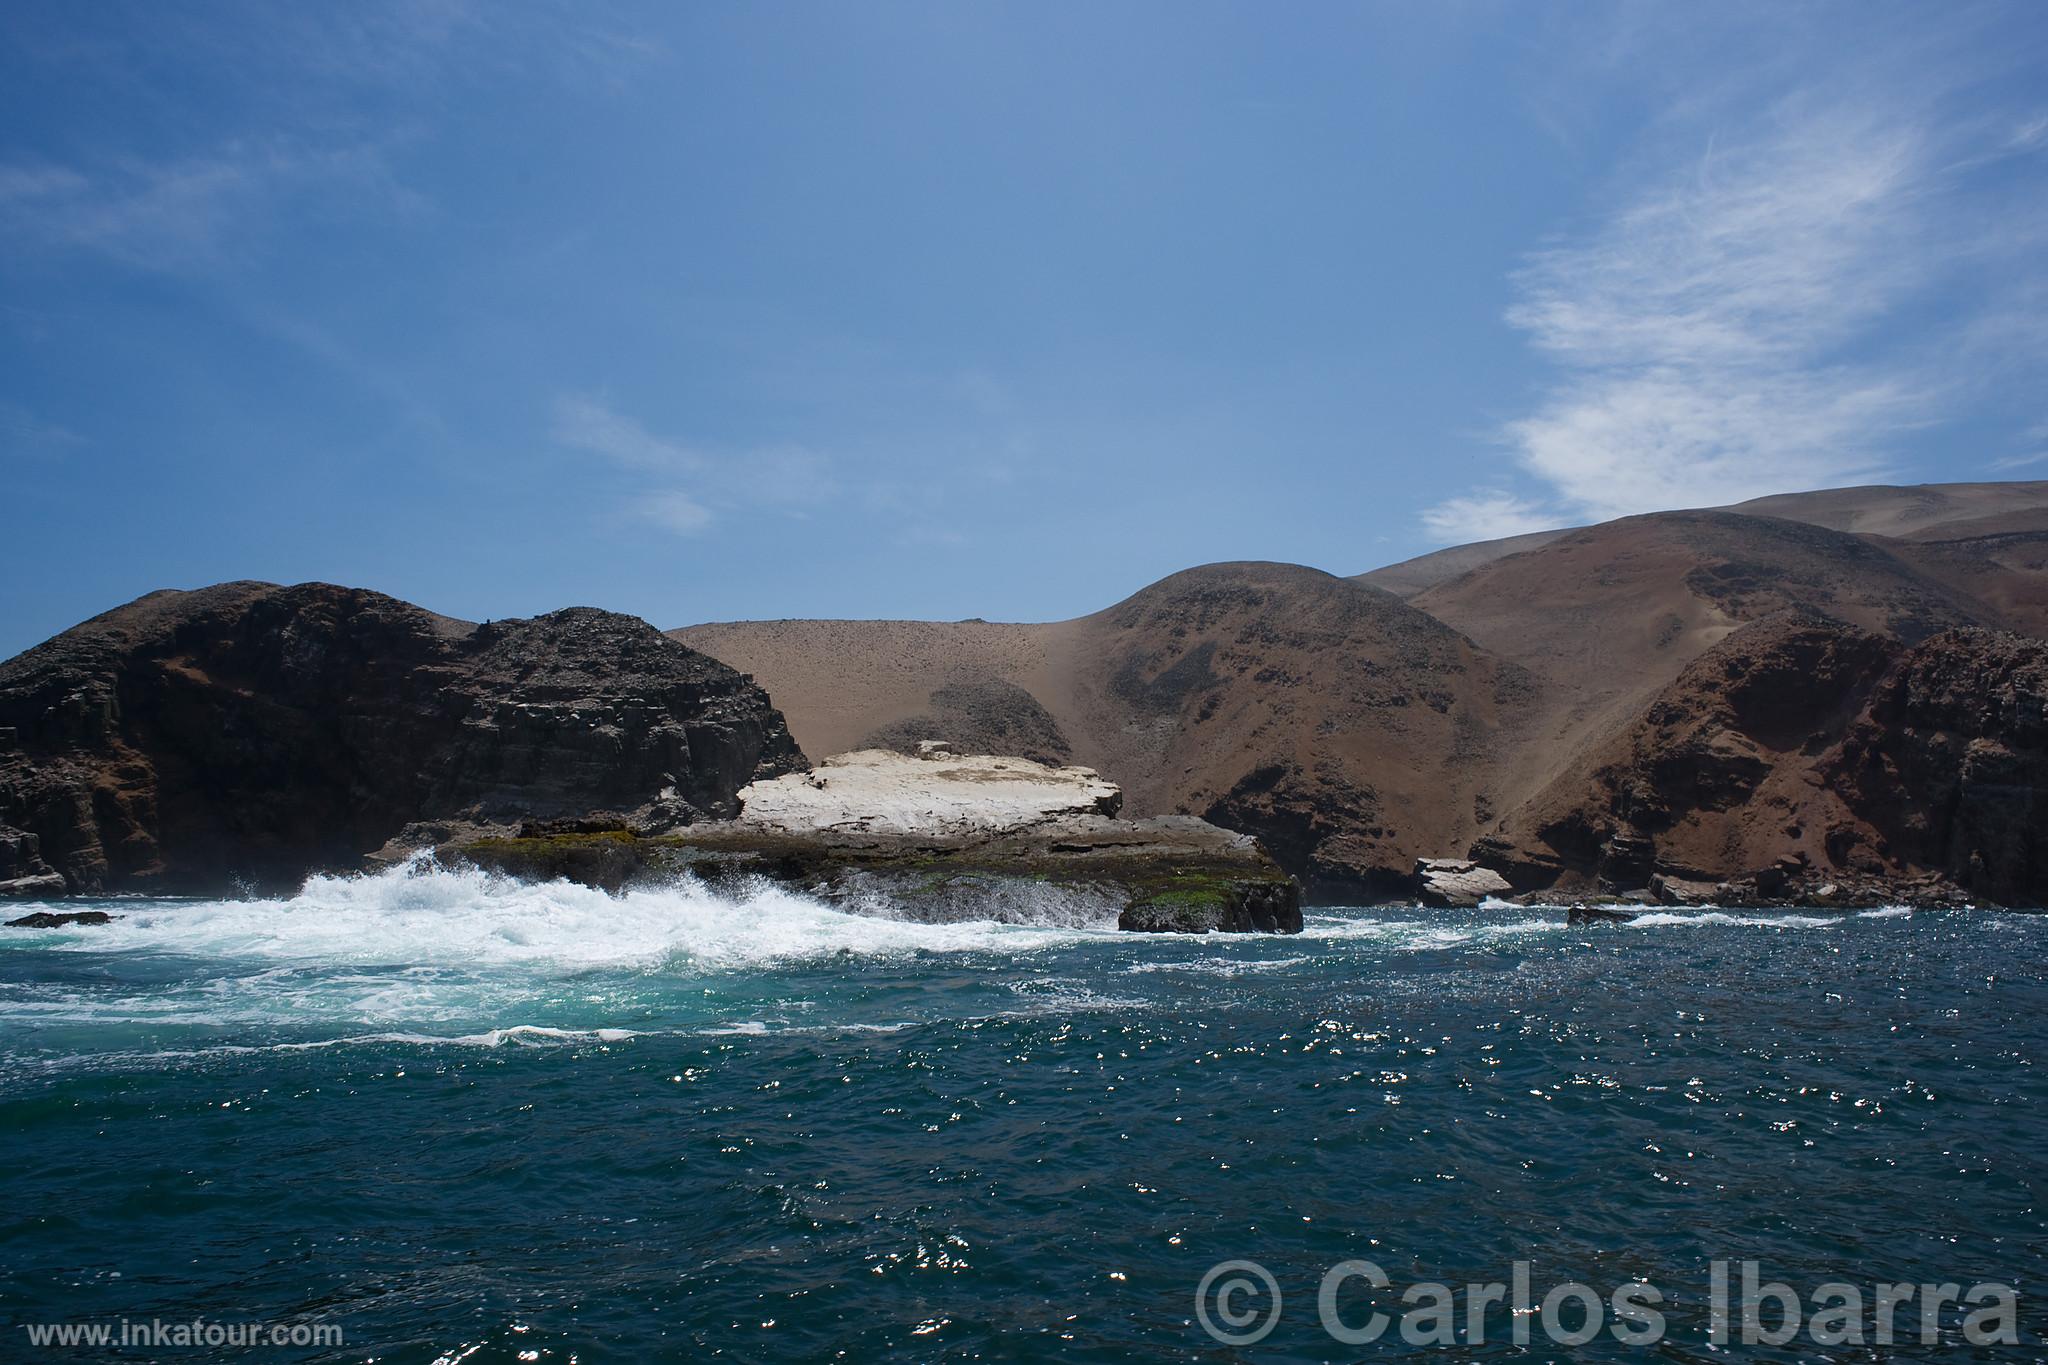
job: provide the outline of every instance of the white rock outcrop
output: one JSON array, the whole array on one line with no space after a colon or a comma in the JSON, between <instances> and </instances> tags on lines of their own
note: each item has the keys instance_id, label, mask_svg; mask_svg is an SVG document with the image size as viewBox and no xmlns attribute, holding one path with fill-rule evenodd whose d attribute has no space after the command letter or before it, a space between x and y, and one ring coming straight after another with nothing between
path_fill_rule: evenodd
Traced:
<instances>
[{"instance_id":1,"label":"white rock outcrop","mask_svg":"<svg viewBox=\"0 0 2048 1365\"><path fill-rule=\"evenodd\" d=\"M1465 907L1478 906L1486 897L1511 895L1512 887L1499 873L1466 859L1419 859L1416 868L1421 899L1427 905Z\"/></svg>"},{"instance_id":2,"label":"white rock outcrop","mask_svg":"<svg viewBox=\"0 0 2048 1365\"><path fill-rule=\"evenodd\" d=\"M740 790L738 826L795 833L865 833L954 839L988 837L1079 816L1112 817L1122 804L1121 790L1087 767L1051 767L1020 758L954 754L942 743L926 742L916 757L883 750L860 750L824 759L812 771L756 782Z\"/></svg>"}]
</instances>

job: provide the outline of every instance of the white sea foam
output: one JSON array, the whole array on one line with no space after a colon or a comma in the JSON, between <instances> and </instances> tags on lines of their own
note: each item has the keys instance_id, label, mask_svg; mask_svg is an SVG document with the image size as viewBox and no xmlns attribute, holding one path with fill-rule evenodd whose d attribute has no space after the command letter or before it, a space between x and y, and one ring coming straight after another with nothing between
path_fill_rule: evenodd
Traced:
<instances>
[{"instance_id":1,"label":"white sea foam","mask_svg":"<svg viewBox=\"0 0 2048 1365\"><path fill-rule=\"evenodd\" d=\"M383 1032L320 1040L280 1043L256 1047L229 1045L219 1050L234 1052L315 1050L355 1044L395 1044L495 1048L503 1046L543 1046L565 1044L616 1044L644 1035L643 1031L621 1028L570 1029L541 1025L521 1024L452 1036L405 1032Z\"/></svg>"},{"instance_id":2,"label":"white sea foam","mask_svg":"<svg viewBox=\"0 0 2048 1365\"><path fill-rule=\"evenodd\" d=\"M771 1024L758 1020L749 1020L712 1027L695 1031L701 1036L722 1037L757 1037L775 1035L890 1034L918 1027L918 1021L909 1020L886 1023L843 1022L811 1024Z\"/></svg>"},{"instance_id":3,"label":"white sea foam","mask_svg":"<svg viewBox=\"0 0 2048 1365\"><path fill-rule=\"evenodd\" d=\"M1792 914L1734 914L1718 910L1687 913L1664 911L1641 914L1626 922L1628 927L1657 928L1719 925L1724 926L1787 928L1822 928L1842 924L1842 916L1816 916Z\"/></svg>"},{"instance_id":4,"label":"white sea foam","mask_svg":"<svg viewBox=\"0 0 2048 1365\"><path fill-rule=\"evenodd\" d=\"M25 969L0 981L0 1029L13 1024L29 1053L50 1057L103 1040L113 1053L187 1047L192 1055L364 1045L495 1048L612 1045L649 1033L732 1035L918 1026L909 1019L1114 1012L1158 1008L1158 1001L1105 992L1086 966L1101 952L1141 998L1141 983L1311 971L1322 954L1464 952L1567 939L1563 913L1530 908L1517 916L1361 909L1312 912L1299 939L1132 937L1105 926L1096 907L1077 907L1038 887L992 920L933 923L906 918L885 902L843 908L764 882L728 893L688 880L614 896L566 883L527 883L420 861L373 875L314 878L293 897L223 901L128 900L106 906L121 918L108 925L6 933L0 953ZM881 1019L858 1025L804 1014L816 985L795 987L790 972L847 970L932 957L952 959ZM1635 922L1646 929L1723 924L1805 930L1844 923L1842 918L1707 910L1647 912ZM1866 912L1887 919L1906 910Z\"/></svg>"},{"instance_id":5,"label":"white sea foam","mask_svg":"<svg viewBox=\"0 0 2048 1365\"><path fill-rule=\"evenodd\" d=\"M1567 927L1562 919L1531 917L1509 920L1447 923L1432 919L1383 918L1375 915L1340 917L1324 914L1305 919L1302 938L1328 941L1363 940L1381 942L1391 947L1418 950L1436 950L1558 932Z\"/></svg>"},{"instance_id":6,"label":"white sea foam","mask_svg":"<svg viewBox=\"0 0 2048 1365\"><path fill-rule=\"evenodd\" d=\"M1060 945L1090 932L1065 925L1001 924L985 921L934 924L836 909L812 898L761 881L737 895L724 895L692 880L616 895L563 882L531 883L417 862L373 875L314 878L290 898L180 903L148 902L120 907L121 918L109 925L49 931L40 936L51 949L99 952L139 951L286 964L486 968L502 966L566 969L693 967L730 970L833 958L997 950L1015 952ZM382 978L364 984L380 991L405 988Z\"/></svg>"},{"instance_id":7,"label":"white sea foam","mask_svg":"<svg viewBox=\"0 0 2048 1365\"><path fill-rule=\"evenodd\" d=\"M1126 968L1127 972L1139 974L1160 973L1190 973L1219 976L1228 978L1250 973L1283 972L1311 962L1309 957L1293 957L1262 959L1235 959L1224 957L1203 957L1186 960L1137 963Z\"/></svg>"},{"instance_id":8,"label":"white sea foam","mask_svg":"<svg viewBox=\"0 0 2048 1365\"><path fill-rule=\"evenodd\" d=\"M402 1045L429 1049L450 1047L488 1049L512 1046L528 1048L620 1044L648 1034L638 1030L618 1028L567 1029L541 1025L515 1025L473 1033L449 1035L402 1031L364 1033L328 1038L257 1044L222 1043L188 1049L118 1050L100 1053L37 1057L25 1063L43 1071L66 1072L82 1065L114 1066L131 1065L154 1066L269 1053L309 1052L354 1046Z\"/></svg>"}]
</instances>

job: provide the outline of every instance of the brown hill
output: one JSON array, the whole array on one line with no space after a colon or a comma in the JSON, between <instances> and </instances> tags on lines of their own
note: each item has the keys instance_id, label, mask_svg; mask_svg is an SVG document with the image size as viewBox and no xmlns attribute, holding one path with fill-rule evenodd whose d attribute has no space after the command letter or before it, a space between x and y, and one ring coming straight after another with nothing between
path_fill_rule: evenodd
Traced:
<instances>
[{"instance_id":1,"label":"brown hill","mask_svg":"<svg viewBox=\"0 0 2048 1365\"><path fill-rule=\"evenodd\" d=\"M1982 604L2007 628L2030 635L2048 636L2048 508L2033 507L1924 528L1899 541L1889 542L1886 547L1926 577Z\"/></svg>"},{"instance_id":2,"label":"brown hill","mask_svg":"<svg viewBox=\"0 0 2048 1365\"><path fill-rule=\"evenodd\" d=\"M1497 782L1510 807L1544 787L1586 746L1626 723L1692 660L1746 623L1789 609L1814 612L1911 642L1953 626L2002 624L1990 608L1918 570L1878 541L1797 522L1722 512L1678 512L1626 518L1571 533L1534 550L1506 557L1418 595L1411 602L1498 654L1531 669L1549 683L1538 723L1541 741L1511 759Z\"/></svg>"},{"instance_id":3,"label":"brown hill","mask_svg":"<svg viewBox=\"0 0 2048 1365\"><path fill-rule=\"evenodd\" d=\"M1897 538L1914 535L1934 528L2023 510L2048 508L2048 480L1912 485L1870 485L1766 496L1718 510L1804 522L1836 530Z\"/></svg>"},{"instance_id":4,"label":"brown hill","mask_svg":"<svg viewBox=\"0 0 2048 1365\"><path fill-rule=\"evenodd\" d=\"M1769 496L1710 510L1796 521L1854 533L1917 538L1929 534L1963 523L2048 510L2048 480L1981 483L1895 486L1874 485ZM1409 598L1506 556L1532 550L1571 533L1567 528L1454 546L1357 575L1359 580Z\"/></svg>"},{"instance_id":5,"label":"brown hill","mask_svg":"<svg viewBox=\"0 0 2048 1365\"><path fill-rule=\"evenodd\" d=\"M790 717L795 736L813 753L932 737L979 749L1019 734L1056 756L1096 767L1122 785L1133 814L1191 813L1258 835L1319 894L1390 893L1405 885L1414 858L1462 844L1491 820L1497 806L1486 782L1497 755L1514 747L1535 696L1531 678L1385 592L1298 566L1242 562L1207 566L1172 576L1093 616L1052 624L776 621L693 627L672 634L756 676Z\"/></svg>"},{"instance_id":6,"label":"brown hill","mask_svg":"<svg viewBox=\"0 0 2048 1365\"><path fill-rule=\"evenodd\" d=\"M1591 774L1628 767L1621 752L1689 666L1751 624L1793 613L1907 647L1954 628L2048 631L2048 483L1845 489L1758 500L1746 510L1663 513L1447 551L1370 575L1413 597L1291 566L1226 563L1174 576L1095 616L1049 624L782 621L699 626L676 636L759 677L784 709L797 736L813 754L928 738L1095 766L1126 787L1136 811L1195 813L1258 834L1324 897L1403 885L1409 858L1457 853L1481 836L1517 856L1556 858L1537 835L1567 810L1605 801ZM1721 854L1681 837L1683 868L1702 873L1768 845L1721 834ZM1703 713L1701 734L1730 732L1728 717ZM1779 684L1798 695L1817 686L1786 672ZM1788 783L1812 778L1794 765Z\"/></svg>"},{"instance_id":7,"label":"brown hill","mask_svg":"<svg viewBox=\"0 0 2048 1365\"><path fill-rule=\"evenodd\" d=\"M1453 546L1357 575L1356 581L1380 588L1407 600L1432 587L1456 578L1506 556L1531 550L1570 534L1573 528L1561 528Z\"/></svg>"},{"instance_id":8,"label":"brown hill","mask_svg":"<svg viewBox=\"0 0 2048 1365\"><path fill-rule=\"evenodd\" d=\"M1575 531L1417 594L1413 602L1547 681L1537 723L1545 739L1508 758L1494 782L1506 812L1483 849L1525 886L1562 872L1619 889L1640 889L1655 869L1682 879L1726 875L1782 857L1802 857L1824 872L1897 875L1918 856L1953 874L1953 850L1923 843L1908 856L1876 829L1876 815L1843 807L1842 770L1816 766L1811 755L1839 740L1856 687L1833 676L1852 639L1884 642L1893 655L1940 632L1972 627L2048 635L2048 508L2035 503L2048 484L1840 490L1748 504L1901 533L1896 538L1731 511L1653 514ZM1697 703L1738 672L1774 706L1833 714L1836 731L1814 720L1787 746L1758 745L1754 718ZM1823 656L1805 657L1786 640L1784 620L1817 620L1842 635ZM1965 884L2013 890L2032 874L2006 869ZM1989 858L2026 860L2009 847ZM1674 716L1694 717L1674 732Z\"/></svg>"},{"instance_id":9,"label":"brown hill","mask_svg":"<svg viewBox=\"0 0 2048 1365\"><path fill-rule=\"evenodd\" d=\"M1052 659L1061 626L982 622L778 620L708 624L668 632L670 636L752 675L769 690L805 752L819 757L887 743L885 734L940 706L933 695L951 688L1004 680L1037 699L1055 695ZM961 753L986 748L978 734L918 735L952 740Z\"/></svg>"}]
</instances>

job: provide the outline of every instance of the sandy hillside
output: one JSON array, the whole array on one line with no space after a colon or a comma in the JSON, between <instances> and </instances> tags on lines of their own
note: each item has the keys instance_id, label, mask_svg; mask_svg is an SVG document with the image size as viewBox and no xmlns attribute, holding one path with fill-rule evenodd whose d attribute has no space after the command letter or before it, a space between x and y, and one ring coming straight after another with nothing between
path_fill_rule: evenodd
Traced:
<instances>
[{"instance_id":1,"label":"sandy hillside","mask_svg":"<svg viewBox=\"0 0 2048 1365\"><path fill-rule=\"evenodd\" d=\"M1418 856L1463 844L1494 812L1486 776L1533 704L1533 681L1389 594L1299 566L1260 563L1209 565L1172 576L1093 616L1049 625L781 621L717 625L674 632L678 638L753 675L768 687L809 753L820 755L865 743L916 718L946 719L948 691L990 696L1006 684L1055 726L1064 758L1095 767L1125 788L1130 814L1196 813L1260 834L1279 856L1320 884L1386 885ZM970 725L941 736L964 748L981 747L987 737Z\"/></svg>"},{"instance_id":2,"label":"sandy hillside","mask_svg":"<svg viewBox=\"0 0 2048 1365\"><path fill-rule=\"evenodd\" d=\"M1690 664L1744 626L1789 610L1816 614L1909 646L1950 627L2048 630L2048 483L1851 489L1759 500L1750 509L1664 513L1443 552L1393 584L1411 597L1295 565L1218 563L1171 576L1092 616L1050 624L793 621L720 623L671 634L758 678L813 757L869 745L906 749L919 739L1096 767L1127 790L1134 814L1193 812L1260 835L1281 859L1326 894L1372 893L1394 887L1416 857L1453 854L1512 825L1518 810L1571 808L1570 782L1644 725L1644 713Z\"/></svg>"}]
</instances>

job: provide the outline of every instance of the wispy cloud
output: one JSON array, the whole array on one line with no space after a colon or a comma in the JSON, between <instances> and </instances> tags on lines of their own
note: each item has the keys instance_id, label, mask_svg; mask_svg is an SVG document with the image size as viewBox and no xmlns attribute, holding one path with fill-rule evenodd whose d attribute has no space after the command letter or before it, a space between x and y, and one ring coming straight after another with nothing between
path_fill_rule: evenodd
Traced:
<instances>
[{"instance_id":1,"label":"wispy cloud","mask_svg":"<svg viewBox=\"0 0 2048 1365\"><path fill-rule=\"evenodd\" d=\"M86 438L69 428L42 419L22 405L0 399L0 457L52 457L86 444Z\"/></svg>"},{"instance_id":2,"label":"wispy cloud","mask_svg":"<svg viewBox=\"0 0 2048 1365\"><path fill-rule=\"evenodd\" d=\"M303 193L323 196L323 212L410 211L422 202L394 180L380 151L373 146L307 147L279 141L256 143L232 141L204 153L154 163L125 156L91 167L27 164L0 165L0 234L20 247L91 252L140 268L171 271L211 268L254 246L275 224L275 217Z\"/></svg>"},{"instance_id":3,"label":"wispy cloud","mask_svg":"<svg viewBox=\"0 0 2048 1365\"><path fill-rule=\"evenodd\" d=\"M2029 468L2048 463L2048 421L2034 425L2025 433L2026 443L2037 448L2030 452L1993 460L1988 467L1995 472L2006 472L2023 468Z\"/></svg>"},{"instance_id":4,"label":"wispy cloud","mask_svg":"<svg viewBox=\"0 0 2048 1365\"><path fill-rule=\"evenodd\" d=\"M714 519L712 513L683 491L663 490L641 495L635 502L635 511L645 519L675 534L690 535L706 529Z\"/></svg>"},{"instance_id":5,"label":"wispy cloud","mask_svg":"<svg viewBox=\"0 0 2048 1365\"><path fill-rule=\"evenodd\" d=\"M1451 498L1423 512L1424 527L1432 538L1447 545L1508 537L1551 528L1557 524L1555 511L1497 489L1472 496Z\"/></svg>"},{"instance_id":6,"label":"wispy cloud","mask_svg":"<svg viewBox=\"0 0 2048 1365\"><path fill-rule=\"evenodd\" d=\"M638 420L613 408L607 401L585 394L564 394L555 401L551 434L559 446L597 456L636 479L626 503L633 514L675 534L688 535L707 530L724 511L761 509L799 516L830 498L835 490L828 460L812 451L792 446L766 447L733 454L716 454L655 434Z\"/></svg>"},{"instance_id":7,"label":"wispy cloud","mask_svg":"<svg viewBox=\"0 0 2048 1365\"><path fill-rule=\"evenodd\" d=\"M639 472L669 475L700 473L706 463L701 457L677 443L656 437L632 417L614 411L607 404L590 396L570 394L556 399L553 433L559 443L602 456L623 468Z\"/></svg>"},{"instance_id":8,"label":"wispy cloud","mask_svg":"<svg viewBox=\"0 0 2048 1365\"><path fill-rule=\"evenodd\" d=\"M323 6L232 5L198 12L165 5L133 8L119 25L40 24L33 15L0 15L0 42L18 59L48 66L79 88L117 99L160 87L166 69L201 87L209 76L236 90L239 115L226 121L192 116L175 96L162 102L175 113L145 136L106 141L83 134L67 140L58 161L0 163L0 235L13 247L91 252L148 270L193 272L235 264L271 236L292 230L294 209L321 220L414 213L427 202L394 172L391 159L421 121L430 126L451 89L478 82L509 81L583 91L620 92L669 56L664 46L610 5L550 3L508 8L463 0L367 0L359 4ZM365 97L410 111L365 122Z\"/></svg>"},{"instance_id":9,"label":"wispy cloud","mask_svg":"<svg viewBox=\"0 0 2048 1365\"><path fill-rule=\"evenodd\" d=\"M1982 379L1962 356L1994 339L2007 351L2024 332L2014 303L2040 284L2048 232L2011 201L2011 181L2039 183L2042 124L1976 123L1883 101L1866 92L1778 98L1757 115L1723 107L1688 118L1690 153L1638 178L1597 226L1535 253L1514 281L1517 297L1506 317L1557 370L1548 392L1528 415L1505 424L1500 437L1539 492L1456 498L1424 513L1424 526L1439 540L1688 506L1886 477L1910 434L1946 419ZM2003 177L2001 199L1982 194L1986 168Z\"/></svg>"}]
</instances>

